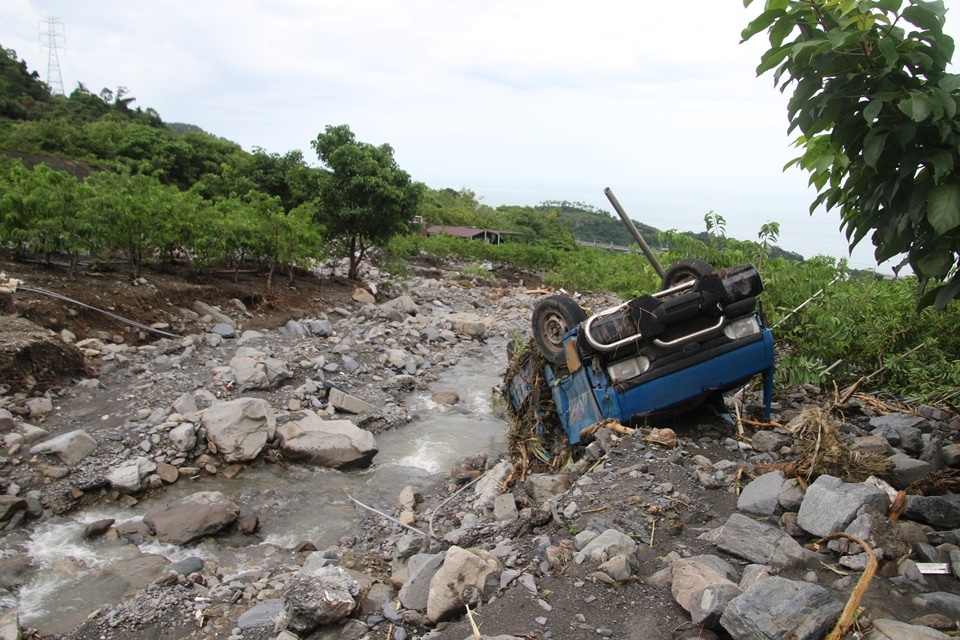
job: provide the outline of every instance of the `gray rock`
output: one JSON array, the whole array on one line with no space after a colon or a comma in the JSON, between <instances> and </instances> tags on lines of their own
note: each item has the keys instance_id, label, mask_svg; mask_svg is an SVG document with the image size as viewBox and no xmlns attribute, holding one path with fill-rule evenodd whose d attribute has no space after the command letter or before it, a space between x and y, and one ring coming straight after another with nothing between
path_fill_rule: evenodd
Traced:
<instances>
[{"instance_id":1,"label":"gray rock","mask_svg":"<svg viewBox=\"0 0 960 640\"><path fill-rule=\"evenodd\" d=\"M682 559L675 562L671 565L671 593L679 605L687 611L691 611L691 599L693 595L712 585L729 585L736 586L737 573L731 565L718 557L709 555L701 555Z\"/></svg>"},{"instance_id":2,"label":"gray rock","mask_svg":"<svg viewBox=\"0 0 960 640\"><path fill-rule=\"evenodd\" d=\"M605 562L601 563L598 569L617 582L624 583L628 581L632 574L628 558L626 555L620 554L612 557Z\"/></svg>"},{"instance_id":3,"label":"gray rock","mask_svg":"<svg viewBox=\"0 0 960 640\"><path fill-rule=\"evenodd\" d=\"M868 506L864 506L860 511L858 515L845 530L846 533L867 542L873 549L882 551L882 557L893 559L900 558L909 552L910 546L904 541L897 523L891 521L883 514ZM845 538L839 538L828 542L828 548L840 554L860 554L864 551L861 546Z\"/></svg>"},{"instance_id":4,"label":"gray rock","mask_svg":"<svg viewBox=\"0 0 960 640\"><path fill-rule=\"evenodd\" d=\"M753 585L742 594L730 601L721 617L720 625L736 640L771 640L788 636L793 640L820 640L835 622L841 613L843 605L825 589L817 585L789 580L778 577L771 577Z\"/></svg>"},{"instance_id":5,"label":"gray rock","mask_svg":"<svg viewBox=\"0 0 960 640\"><path fill-rule=\"evenodd\" d=\"M70 466L76 465L97 448L97 441L83 430L75 430L50 439L30 448L30 454L55 454L63 464Z\"/></svg>"},{"instance_id":6,"label":"gray rock","mask_svg":"<svg viewBox=\"0 0 960 640\"><path fill-rule=\"evenodd\" d=\"M721 617L730 601L743 593L740 588L733 584L721 583L710 585L694 593L690 598L690 613L692 622L707 628L715 628L719 627Z\"/></svg>"},{"instance_id":7,"label":"gray rock","mask_svg":"<svg viewBox=\"0 0 960 640\"><path fill-rule=\"evenodd\" d=\"M378 451L376 440L370 432L361 429L348 420L324 420L315 412L308 410L302 419L289 422L280 427L276 431L280 439L280 450L286 458L337 469L361 468L369 466Z\"/></svg>"},{"instance_id":8,"label":"gray rock","mask_svg":"<svg viewBox=\"0 0 960 640\"><path fill-rule=\"evenodd\" d=\"M864 636L865 640L948 640L952 637L929 627L919 626L889 619L878 619L872 621L872 627Z\"/></svg>"},{"instance_id":9,"label":"gray rock","mask_svg":"<svg viewBox=\"0 0 960 640\"><path fill-rule=\"evenodd\" d=\"M505 460L498 463L485 474L477 483L474 488L474 493L476 497L475 505L479 508L483 508L492 507L494 501L501 492L501 488L508 477L513 473L514 467L509 461Z\"/></svg>"},{"instance_id":10,"label":"gray rock","mask_svg":"<svg viewBox=\"0 0 960 640\"><path fill-rule=\"evenodd\" d=\"M892 448L888 440L881 435L869 435L855 438L849 447L852 451L865 454L876 454L886 456L891 452Z\"/></svg>"},{"instance_id":11,"label":"gray rock","mask_svg":"<svg viewBox=\"0 0 960 640\"><path fill-rule=\"evenodd\" d=\"M732 514L723 526L717 544L718 548L726 552L754 563L764 564L779 568L787 568L794 567L802 563L805 557L803 549L793 538L774 526L756 521L740 514Z\"/></svg>"},{"instance_id":12,"label":"gray rock","mask_svg":"<svg viewBox=\"0 0 960 640\"><path fill-rule=\"evenodd\" d=\"M600 564L617 555L632 555L636 550L637 543L629 536L614 529L607 529L588 543L582 550L583 555Z\"/></svg>"},{"instance_id":13,"label":"gray rock","mask_svg":"<svg viewBox=\"0 0 960 640\"><path fill-rule=\"evenodd\" d=\"M257 604L239 616L237 621L237 625L241 630L260 629L266 629L273 630L283 610L284 604L284 599L267 599Z\"/></svg>"},{"instance_id":14,"label":"gray rock","mask_svg":"<svg viewBox=\"0 0 960 640\"><path fill-rule=\"evenodd\" d=\"M173 505L152 509L144 516L143 521L155 531L159 541L181 545L185 545L218 532L235 521L240 513L240 508L220 492L198 492Z\"/></svg>"},{"instance_id":15,"label":"gray rock","mask_svg":"<svg viewBox=\"0 0 960 640\"><path fill-rule=\"evenodd\" d=\"M141 490L142 475L139 462L135 460L121 465L110 470L106 475L106 479L110 484L112 488L123 493L135 493Z\"/></svg>"},{"instance_id":16,"label":"gray rock","mask_svg":"<svg viewBox=\"0 0 960 640\"><path fill-rule=\"evenodd\" d=\"M417 305L409 295L404 294L394 299L388 301L380 305L382 309L389 309L399 311L403 314L410 315L417 315L418 311Z\"/></svg>"},{"instance_id":17,"label":"gray rock","mask_svg":"<svg viewBox=\"0 0 960 640\"><path fill-rule=\"evenodd\" d=\"M226 324L232 327L236 326L235 322L228 316L224 314L216 308L199 301L195 301L193 304L193 308L202 315L210 316L214 322Z\"/></svg>"},{"instance_id":18,"label":"gray rock","mask_svg":"<svg viewBox=\"0 0 960 640\"><path fill-rule=\"evenodd\" d=\"M953 503L941 496L929 496L907 495L903 515L912 520L928 524L939 529L951 529L960 526L960 509Z\"/></svg>"},{"instance_id":19,"label":"gray rock","mask_svg":"<svg viewBox=\"0 0 960 640\"><path fill-rule=\"evenodd\" d=\"M460 402L460 397L457 392L450 390L441 390L433 393L431 397L432 401L438 404L449 405L455 405Z\"/></svg>"},{"instance_id":20,"label":"gray rock","mask_svg":"<svg viewBox=\"0 0 960 640\"><path fill-rule=\"evenodd\" d=\"M328 397L329 403L338 410L346 413L355 414L363 414L372 412L376 410L375 406L365 401L350 395L339 389L335 388L331 388Z\"/></svg>"},{"instance_id":21,"label":"gray rock","mask_svg":"<svg viewBox=\"0 0 960 640\"><path fill-rule=\"evenodd\" d=\"M222 322L217 322L209 331L209 333L217 335L223 338L232 339L235 335L235 330L234 325Z\"/></svg>"},{"instance_id":22,"label":"gray rock","mask_svg":"<svg viewBox=\"0 0 960 640\"><path fill-rule=\"evenodd\" d=\"M27 509L27 501L22 498L16 496L4 494L0 494L0 522L6 522L12 519L16 513Z\"/></svg>"},{"instance_id":23,"label":"gray rock","mask_svg":"<svg viewBox=\"0 0 960 640\"><path fill-rule=\"evenodd\" d=\"M264 399L242 398L236 400L214 404L204 413L201 423L206 429L208 441L213 444L226 462L240 462L255 459L269 439L274 437L276 430L276 420L272 409Z\"/></svg>"},{"instance_id":24,"label":"gray rock","mask_svg":"<svg viewBox=\"0 0 960 640\"><path fill-rule=\"evenodd\" d=\"M454 545L446 551L443 564L431 581L427 607L427 618L434 623L445 620L458 613L467 605L474 605L480 601L487 582L487 577L500 570L499 562L489 553L482 554L479 550L465 550Z\"/></svg>"},{"instance_id":25,"label":"gray rock","mask_svg":"<svg viewBox=\"0 0 960 640\"><path fill-rule=\"evenodd\" d=\"M802 529L816 536L823 536L843 531L855 517L861 507L868 504L884 514L888 511L889 501L886 494L881 489L862 483L845 483L838 478L824 474L809 486L798 513L797 522Z\"/></svg>"},{"instance_id":26,"label":"gray rock","mask_svg":"<svg viewBox=\"0 0 960 640\"><path fill-rule=\"evenodd\" d=\"M182 416L187 416L198 411L198 408L195 396L190 393L184 393L172 404L172 408L174 411Z\"/></svg>"},{"instance_id":27,"label":"gray rock","mask_svg":"<svg viewBox=\"0 0 960 640\"><path fill-rule=\"evenodd\" d=\"M196 428L192 423L182 423L175 427L168 432L168 437L174 447L178 452L185 453L190 451L197 445Z\"/></svg>"},{"instance_id":28,"label":"gray rock","mask_svg":"<svg viewBox=\"0 0 960 640\"><path fill-rule=\"evenodd\" d=\"M0 588L0 640L20 640L21 636L19 621L18 603L15 597L6 589Z\"/></svg>"},{"instance_id":29,"label":"gray rock","mask_svg":"<svg viewBox=\"0 0 960 640\"><path fill-rule=\"evenodd\" d=\"M328 625L343 619L352 613L357 605L356 597L363 592L360 583L346 570L337 566L325 566L312 570L301 569L289 581L285 592L284 609L279 621L279 626L304 637L319 625Z\"/></svg>"},{"instance_id":30,"label":"gray rock","mask_svg":"<svg viewBox=\"0 0 960 640\"><path fill-rule=\"evenodd\" d=\"M284 381L293 377L285 362L275 358L263 357L238 356L231 359L229 363L235 381L238 386L247 389L271 389L277 387Z\"/></svg>"},{"instance_id":31,"label":"gray rock","mask_svg":"<svg viewBox=\"0 0 960 640\"><path fill-rule=\"evenodd\" d=\"M737 502L738 510L755 515L764 516L773 515L777 510L781 490L785 477L782 471L777 470L760 476L748 484L742 491Z\"/></svg>"},{"instance_id":32,"label":"gray rock","mask_svg":"<svg viewBox=\"0 0 960 640\"><path fill-rule=\"evenodd\" d=\"M280 330L281 333L289 334L292 335L305 336L309 335L309 331L305 325L298 321L290 319Z\"/></svg>"},{"instance_id":33,"label":"gray rock","mask_svg":"<svg viewBox=\"0 0 960 640\"><path fill-rule=\"evenodd\" d=\"M200 558L195 556L190 556L168 566L169 570L185 576L202 571L205 565L204 561Z\"/></svg>"},{"instance_id":34,"label":"gray rock","mask_svg":"<svg viewBox=\"0 0 960 640\"><path fill-rule=\"evenodd\" d=\"M493 504L493 510L495 519L502 522L512 522L518 518L518 512L513 494L509 493L505 493L496 497Z\"/></svg>"},{"instance_id":35,"label":"gray rock","mask_svg":"<svg viewBox=\"0 0 960 640\"><path fill-rule=\"evenodd\" d=\"M411 557L407 564L407 579L400 590L398 597L404 608L425 611L427 606L431 580L443 563L444 557L443 553L435 554L417 554Z\"/></svg>"},{"instance_id":36,"label":"gray rock","mask_svg":"<svg viewBox=\"0 0 960 640\"><path fill-rule=\"evenodd\" d=\"M752 446L757 450L763 452L778 452L783 446L788 446L792 443L792 439L789 435L775 431L766 430L755 433L751 439Z\"/></svg>"},{"instance_id":37,"label":"gray rock","mask_svg":"<svg viewBox=\"0 0 960 640\"><path fill-rule=\"evenodd\" d=\"M960 595L942 591L940 592L923 593L915 596L914 601L924 606L932 608L955 619L960 618Z\"/></svg>"},{"instance_id":38,"label":"gray rock","mask_svg":"<svg viewBox=\"0 0 960 640\"><path fill-rule=\"evenodd\" d=\"M949 444L944 446L943 445L941 452L943 464L948 467L952 468L956 468L960 467L960 444Z\"/></svg>"},{"instance_id":39,"label":"gray rock","mask_svg":"<svg viewBox=\"0 0 960 640\"><path fill-rule=\"evenodd\" d=\"M471 313L462 312L450 314L445 318L451 325L454 332L473 338L482 338L486 332L486 328L479 315Z\"/></svg>"},{"instance_id":40,"label":"gray rock","mask_svg":"<svg viewBox=\"0 0 960 640\"><path fill-rule=\"evenodd\" d=\"M931 423L924 417L912 414L896 413L893 413L882 416L871 418L870 422L870 426L877 428L889 428L898 431L902 428L914 428L925 433L929 433L932 429Z\"/></svg>"},{"instance_id":41,"label":"gray rock","mask_svg":"<svg viewBox=\"0 0 960 640\"><path fill-rule=\"evenodd\" d=\"M524 483L524 489L527 494L535 503L540 504L545 502L554 496L562 493L568 490L571 485L570 477L566 474L535 474L529 475Z\"/></svg>"},{"instance_id":42,"label":"gray rock","mask_svg":"<svg viewBox=\"0 0 960 640\"><path fill-rule=\"evenodd\" d=\"M934 472L934 467L927 462L913 458L903 453L898 453L887 458L895 464L893 469L894 479L891 483L895 488L903 489L914 482L921 479Z\"/></svg>"},{"instance_id":43,"label":"gray rock","mask_svg":"<svg viewBox=\"0 0 960 640\"><path fill-rule=\"evenodd\" d=\"M37 418L45 416L51 413L54 407L50 398L46 397L38 397L34 398L31 398L25 402L31 418Z\"/></svg>"},{"instance_id":44,"label":"gray rock","mask_svg":"<svg viewBox=\"0 0 960 640\"><path fill-rule=\"evenodd\" d=\"M791 512L796 512L802 503L805 492L804 488L796 478L791 478L785 480L781 488L778 500L781 507L784 511Z\"/></svg>"},{"instance_id":45,"label":"gray rock","mask_svg":"<svg viewBox=\"0 0 960 640\"><path fill-rule=\"evenodd\" d=\"M344 370L348 373L352 374L360 370L361 366L357 361L350 357L343 355L342 358Z\"/></svg>"},{"instance_id":46,"label":"gray rock","mask_svg":"<svg viewBox=\"0 0 960 640\"><path fill-rule=\"evenodd\" d=\"M4 408L0 408L0 431L6 431L12 429L15 425L16 421L12 413L8 410Z\"/></svg>"},{"instance_id":47,"label":"gray rock","mask_svg":"<svg viewBox=\"0 0 960 640\"><path fill-rule=\"evenodd\" d=\"M332 323L326 319L318 319L316 320L310 320L304 323L311 334L323 337L331 335L333 331Z\"/></svg>"}]
</instances>

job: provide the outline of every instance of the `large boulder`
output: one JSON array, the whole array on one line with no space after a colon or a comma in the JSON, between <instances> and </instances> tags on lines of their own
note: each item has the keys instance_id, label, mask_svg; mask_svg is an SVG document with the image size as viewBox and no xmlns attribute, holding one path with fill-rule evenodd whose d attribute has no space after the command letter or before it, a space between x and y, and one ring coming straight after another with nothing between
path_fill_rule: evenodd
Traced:
<instances>
[{"instance_id":1,"label":"large boulder","mask_svg":"<svg viewBox=\"0 0 960 640\"><path fill-rule=\"evenodd\" d=\"M486 327L479 315L467 312L451 313L445 318L451 325L454 332L473 338L482 338L486 331Z\"/></svg>"},{"instance_id":2,"label":"large boulder","mask_svg":"<svg viewBox=\"0 0 960 640\"><path fill-rule=\"evenodd\" d=\"M678 604L687 611L691 611L691 599L693 595L698 593L708 587L722 585L736 587L737 573L730 564L716 556L703 555L677 560L671 567L672 578L671 585L671 593Z\"/></svg>"},{"instance_id":3,"label":"large boulder","mask_svg":"<svg viewBox=\"0 0 960 640\"><path fill-rule=\"evenodd\" d=\"M889 505L889 499L884 491L874 486L863 483L844 483L841 479L827 475L822 475L808 488L798 513L797 521L800 527L815 536L824 536L834 533L842 532L853 520L862 506L869 505L883 513L887 512Z\"/></svg>"},{"instance_id":4,"label":"large boulder","mask_svg":"<svg viewBox=\"0 0 960 640\"><path fill-rule=\"evenodd\" d=\"M364 467L368 466L378 451L376 440L371 433L358 427L348 420L324 420L313 411L307 411L303 419L286 423L277 429L280 441L280 451L289 459L339 469Z\"/></svg>"},{"instance_id":5,"label":"large boulder","mask_svg":"<svg viewBox=\"0 0 960 640\"><path fill-rule=\"evenodd\" d=\"M824 588L813 584L794 581L778 577L770 577L755 584L728 603L721 618L720 624L734 638L741 640L764 640L789 637L796 640L821 640L839 616L843 605Z\"/></svg>"},{"instance_id":6,"label":"large boulder","mask_svg":"<svg viewBox=\"0 0 960 640\"><path fill-rule=\"evenodd\" d=\"M723 526L717 541L718 548L727 553L747 560L753 563L770 565L782 569L794 567L802 563L804 559L804 550L798 542L778 528L736 513L731 515Z\"/></svg>"},{"instance_id":7,"label":"large boulder","mask_svg":"<svg viewBox=\"0 0 960 640\"><path fill-rule=\"evenodd\" d=\"M15 597L7 589L0 588L0 640L19 640L21 636L19 621L18 603Z\"/></svg>"},{"instance_id":8,"label":"large boulder","mask_svg":"<svg viewBox=\"0 0 960 640\"><path fill-rule=\"evenodd\" d=\"M361 594L361 585L348 571L338 566L305 566L288 581L284 596L284 609L279 621L279 626L305 637L314 629L321 625L328 625L343 619L352 613L357 605L356 597Z\"/></svg>"},{"instance_id":9,"label":"large boulder","mask_svg":"<svg viewBox=\"0 0 960 640\"><path fill-rule=\"evenodd\" d=\"M427 618L434 623L448 619L463 610L466 605L474 605L480 601L486 585L488 576L500 570L499 562L490 554L476 550L466 550L453 545L446 551L443 564L431 580L427 606Z\"/></svg>"},{"instance_id":10,"label":"large boulder","mask_svg":"<svg viewBox=\"0 0 960 640\"><path fill-rule=\"evenodd\" d=\"M173 505L150 510L143 518L144 522L152 528L161 542L184 545L216 533L233 523L240 514L240 508L220 492L199 492Z\"/></svg>"},{"instance_id":11,"label":"large boulder","mask_svg":"<svg viewBox=\"0 0 960 640\"><path fill-rule=\"evenodd\" d=\"M444 560L444 554L438 553L436 554L417 554L412 556L407 563L407 578L399 592L398 597L404 608L424 611L427 607L430 585L433 577L440 568Z\"/></svg>"},{"instance_id":12,"label":"large boulder","mask_svg":"<svg viewBox=\"0 0 960 640\"><path fill-rule=\"evenodd\" d=\"M239 387L247 389L270 389L276 387L285 380L291 378L292 374L283 361L273 358L261 357L238 356L231 359L229 364L235 381Z\"/></svg>"},{"instance_id":13,"label":"large boulder","mask_svg":"<svg viewBox=\"0 0 960 640\"><path fill-rule=\"evenodd\" d=\"M214 446L227 462L240 462L254 459L260 452L268 440L274 437L276 430L276 420L272 409L264 399L242 398L236 400L215 404L206 411L202 419L202 424L206 429L208 442Z\"/></svg>"},{"instance_id":14,"label":"large boulder","mask_svg":"<svg viewBox=\"0 0 960 640\"><path fill-rule=\"evenodd\" d=\"M52 454L57 456L65 465L74 466L95 450L97 446L96 440L83 430L76 430L57 436L30 448L30 454Z\"/></svg>"}]
</instances>

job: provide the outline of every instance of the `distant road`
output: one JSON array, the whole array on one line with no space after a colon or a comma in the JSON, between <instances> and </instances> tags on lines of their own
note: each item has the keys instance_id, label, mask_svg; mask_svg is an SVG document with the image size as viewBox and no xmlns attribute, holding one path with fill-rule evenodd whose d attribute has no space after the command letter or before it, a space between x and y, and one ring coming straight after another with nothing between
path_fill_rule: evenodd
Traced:
<instances>
[{"instance_id":1,"label":"distant road","mask_svg":"<svg viewBox=\"0 0 960 640\"><path fill-rule=\"evenodd\" d=\"M608 243L593 242L576 239L577 245L599 248L614 251L628 253L633 250L633 246L621 246Z\"/></svg>"}]
</instances>

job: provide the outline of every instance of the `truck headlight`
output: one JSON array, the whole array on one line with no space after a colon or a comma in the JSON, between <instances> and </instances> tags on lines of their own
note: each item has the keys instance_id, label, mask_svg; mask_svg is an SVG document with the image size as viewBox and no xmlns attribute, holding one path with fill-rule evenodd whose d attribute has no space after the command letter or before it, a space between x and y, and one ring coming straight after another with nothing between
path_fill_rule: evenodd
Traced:
<instances>
[{"instance_id":1,"label":"truck headlight","mask_svg":"<svg viewBox=\"0 0 960 640\"><path fill-rule=\"evenodd\" d=\"M607 365L608 373L614 383L634 378L646 372L650 367L650 360L645 356L640 355Z\"/></svg>"},{"instance_id":2,"label":"truck headlight","mask_svg":"<svg viewBox=\"0 0 960 640\"><path fill-rule=\"evenodd\" d=\"M738 340L759 333L761 330L760 326L755 317L751 315L752 316L741 318L726 325L723 330L724 334L731 340Z\"/></svg>"}]
</instances>

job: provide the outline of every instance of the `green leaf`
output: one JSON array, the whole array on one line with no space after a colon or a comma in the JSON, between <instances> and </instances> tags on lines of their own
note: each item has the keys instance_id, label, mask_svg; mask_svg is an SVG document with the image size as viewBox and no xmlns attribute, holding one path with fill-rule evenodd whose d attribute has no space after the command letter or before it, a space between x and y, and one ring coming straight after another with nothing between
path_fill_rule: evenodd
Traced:
<instances>
[{"instance_id":1,"label":"green leaf","mask_svg":"<svg viewBox=\"0 0 960 640\"><path fill-rule=\"evenodd\" d=\"M840 48L851 34L839 28L836 28L829 31L826 35L833 48Z\"/></svg>"},{"instance_id":2,"label":"green leaf","mask_svg":"<svg viewBox=\"0 0 960 640\"><path fill-rule=\"evenodd\" d=\"M946 74L938 81L938 86L945 91L949 92L953 92L960 88L960 75L956 74Z\"/></svg>"},{"instance_id":3,"label":"green leaf","mask_svg":"<svg viewBox=\"0 0 960 640\"><path fill-rule=\"evenodd\" d=\"M785 10L789 7L789 0L768 0L765 4L765 11L780 9Z\"/></svg>"},{"instance_id":4,"label":"green leaf","mask_svg":"<svg viewBox=\"0 0 960 640\"><path fill-rule=\"evenodd\" d=\"M927 218L937 234L943 234L960 225L960 186L956 182L937 186L931 189L927 198Z\"/></svg>"},{"instance_id":5,"label":"green leaf","mask_svg":"<svg viewBox=\"0 0 960 640\"><path fill-rule=\"evenodd\" d=\"M885 146L888 133L889 132L875 129L870 131L867 135L864 142L863 158L868 166L875 169L880 156Z\"/></svg>"},{"instance_id":6,"label":"green leaf","mask_svg":"<svg viewBox=\"0 0 960 640\"><path fill-rule=\"evenodd\" d=\"M872 99L864 108L863 113L864 118L868 123L872 123L877 117L883 106L883 100Z\"/></svg>"},{"instance_id":7,"label":"green leaf","mask_svg":"<svg viewBox=\"0 0 960 640\"><path fill-rule=\"evenodd\" d=\"M925 277L936 279L943 279L948 273L953 264L953 255L950 251L943 249L939 249L921 256L916 261L916 265L921 274Z\"/></svg>"},{"instance_id":8,"label":"green leaf","mask_svg":"<svg viewBox=\"0 0 960 640\"><path fill-rule=\"evenodd\" d=\"M757 67L756 72L758 76L775 67L781 63L790 53L792 49L791 44L777 49L772 49L763 54L761 58L761 64Z\"/></svg>"},{"instance_id":9,"label":"green leaf","mask_svg":"<svg viewBox=\"0 0 960 640\"><path fill-rule=\"evenodd\" d=\"M876 0L875 5L878 8L882 10L887 11L898 12L902 4L902 0Z\"/></svg>"},{"instance_id":10,"label":"green leaf","mask_svg":"<svg viewBox=\"0 0 960 640\"><path fill-rule=\"evenodd\" d=\"M925 7L913 5L908 7L903 11L902 16L904 19L923 30L934 31L938 32L942 31L942 24L940 19L936 13Z\"/></svg>"},{"instance_id":11,"label":"green leaf","mask_svg":"<svg viewBox=\"0 0 960 640\"><path fill-rule=\"evenodd\" d=\"M927 118L931 112L931 105L927 97L917 93L912 93L910 97L903 100L897 105L900 110L915 122L920 122Z\"/></svg>"},{"instance_id":12,"label":"green leaf","mask_svg":"<svg viewBox=\"0 0 960 640\"><path fill-rule=\"evenodd\" d=\"M753 36L762 31L772 24L779 18L787 14L783 9L774 9L776 10L764 11L741 32L741 42L748 40Z\"/></svg>"},{"instance_id":13,"label":"green leaf","mask_svg":"<svg viewBox=\"0 0 960 640\"><path fill-rule=\"evenodd\" d=\"M948 303L960 294L960 277L954 276L948 284L942 287L940 287L935 299L935 307L939 310L945 309Z\"/></svg>"}]
</instances>

